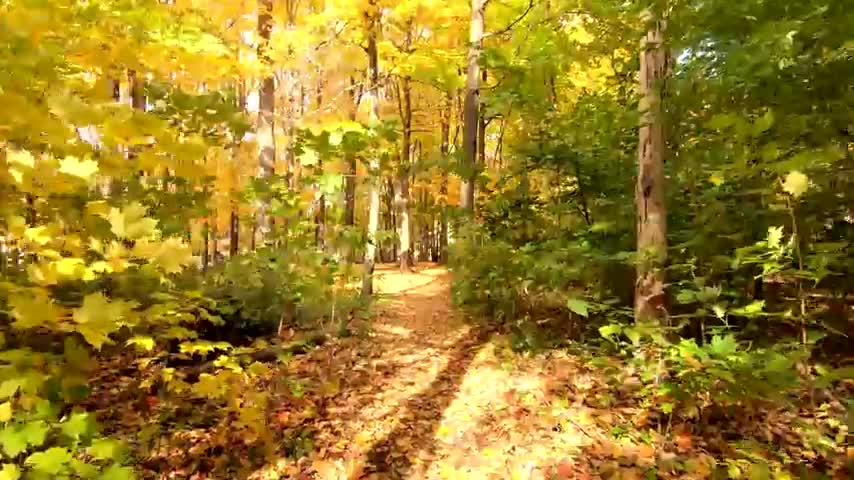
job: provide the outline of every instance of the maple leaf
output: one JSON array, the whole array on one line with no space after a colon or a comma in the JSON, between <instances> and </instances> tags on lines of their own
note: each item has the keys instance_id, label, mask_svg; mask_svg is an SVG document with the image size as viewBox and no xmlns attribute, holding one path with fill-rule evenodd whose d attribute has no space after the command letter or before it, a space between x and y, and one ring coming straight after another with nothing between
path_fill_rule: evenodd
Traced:
<instances>
[{"instance_id":1,"label":"maple leaf","mask_svg":"<svg viewBox=\"0 0 854 480\"><path fill-rule=\"evenodd\" d=\"M101 293L97 292L86 296L81 307L74 310L72 317L76 324L76 329L85 339L89 344L98 349L109 340L109 335L124 325L122 321L129 312L133 306L133 302L119 301L111 301Z\"/></svg>"},{"instance_id":2,"label":"maple leaf","mask_svg":"<svg viewBox=\"0 0 854 480\"><path fill-rule=\"evenodd\" d=\"M160 267L165 273L169 274L178 273L187 265L192 261L193 255L190 246L184 243L180 239L174 238L171 238L161 243L159 247L153 254L151 258L153 263Z\"/></svg>"},{"instance_id":3,"label":"maple leaf","mask_svg":"<svg viewBox=\"0 0 854 480\"><path fill-rule=\"evenodd\" d=\"M155 219L145 217L147 209L138 202L133 202L120 210L112 207L106 217L111 226L111 230L117 237L132 240L150 237L157 233L156 228L158 221Z\"/></svg>"},{"instance_id":4,"label":"maple leaf","mask_svg":"<svg viewBox=\"0 0 854 480\"><path fill-rule=\"evenodd\" d=\"M60 165L59 172L85 179L89 179L92 175L98 171L98 165L96 161L90 160L80 160L74 157L67 157L60 160Z\"/></svg>"},{"instance_id":5,"label":"maple leaf","mask_svg":"<svg viewBox=\"0 0 854 480\"><path fill-rule=\"evenodd\" d=\"M61 313L52 300L44 290L38 289L30 289L29 295L19 294L10 295L9 300L9 304L12 308L12 315L15 319L13 325L15 328L22 329L34 328L51 325L56 323Z\"/></svg>"},{"instance_id":6,"label":"maple leaf","mask_svg":"<svg viewBox=\"0 0 854 480\"><path fill-rule=\"evenodd\" d=\"M799 171L791 171L786 177L783 182L783 190L788 193L794 198L798 198L804 194L809 188L809 178L804 174Z\"/></svg>"}]
</instances>

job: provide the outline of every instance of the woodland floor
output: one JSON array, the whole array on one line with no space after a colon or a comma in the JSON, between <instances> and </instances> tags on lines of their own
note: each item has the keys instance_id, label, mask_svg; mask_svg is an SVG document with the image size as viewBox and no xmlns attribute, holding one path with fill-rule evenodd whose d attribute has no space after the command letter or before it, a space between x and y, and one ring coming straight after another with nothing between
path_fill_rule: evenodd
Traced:
<instances>
[{"instance_id":1,"label":"woodland floor","mask_svg":"<svg viewBox=\"0 0 854 480\"><path fill-rule=\"evenodd\" d=\"M550 407L555 378L567 378L577 373L570 358L530 361L502 357L494 336L464 321L451 305L449 273L441 267L420 265L417 272L403 274L390 267L379 268L377 315L371 319L371 331L365 338L339 349L331 345L335 391L323 399L322 415L315 419L314 451L309 467L317 477L330 479L385 478L520 478L543 478L543 471L565 463L570 455L591 442L582 429L595 428L593 416L563 404L558 413ZM311 374L315 367L313 354L299 358ZM571 414L572 420L588 424L575 426L553 416ZM562 468L565 474L575 473L578 469L567 462ZM320 348L314 355L327 354Z\"/></svg>"},{"instance_id":2,"label":"woodland floor","mask_svg":"<svg viewBox=\"0 0 854 480\"><path fill-rule=\"evenodd\" d=\"M168 427L151 427L156 418L164 419L165 405L156 405L148 412L119 422L160 438L144 450L146 478L357 479L532 479L643 478L652 468L665 478L704 478L710 473L703 441L673 426L667 441L649 425L639 405L617 400L602 405L602 397L620 399L620 387L609 387L598 373L573 356L559 352L531 356L512 353L503 337L482 330L451 307L449 273L441 267L421 264L417 272L402 274L387 266L378 270L379 300L365 332L331 341L273 369L271 416L263 420L275 435L272 448L246 434L234 417L200 421L181 427L173 419ZM678 458L681 465L678 475L668 474L666 464ZM644 438L619 432L646 432ZM172 419L189 413L181 413L173 412ZM191 410L189 416L204 416Z\"/></svg>"}]
</instances>

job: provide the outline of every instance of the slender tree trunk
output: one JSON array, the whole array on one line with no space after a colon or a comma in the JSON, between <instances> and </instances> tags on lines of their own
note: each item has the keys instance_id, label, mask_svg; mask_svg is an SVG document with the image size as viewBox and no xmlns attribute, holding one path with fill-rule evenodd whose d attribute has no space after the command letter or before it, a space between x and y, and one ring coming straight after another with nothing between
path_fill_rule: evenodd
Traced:
<instances>
[{"instance_id":1,"label":"slender tree trunk","mask_svg":"<svg viewBox=\"0 0 854 480\"><path fill-rule=\"evenodd\" d=\"M231 205L229 228L229 256L233 257L239 254L239 204L232 198ZM246 93L244 81L242 79L238 82L237 89L238 89L237 96L238 107L241 112L245 112L246 108ZM243 139L234 139L235 145L233 152L233 160L236 166L239 164L239 146Z\"/></svg>"},{"instance_id":2,"label":"slender tree trunk","mask_svg":"<svg viewBox=\"0 0 854 480\"><path fill-rule=\"evenodd\" d=\"M448 220L447 215L448 177L447 168L443 168L440 186L440 199L441 203L440 224L438 244L438 261L443 264L447 262L448 230ZM452 117L453 103L451 93L447 92L445 102L440 114L440 125L441 139L440 152L443 162L448 161L450 150L450 122Z\"/></svg>"},{"instance_id":3,"label":"slender tree trunk","mask_svg":"<svg viewBox=\"0 0 854 480\"><path fill-rule=\"evenodd\" d=\"M385 230L391 232L397 232L397 220L395 204L396 202L398 189L395 186L395 179L392 177L388 177L386 183L386 195L385 195L387 219L385 223ZM387 248L389 255L388 257L381 255L380 258L384 263L397 261L397 243L391 240Z\"/></svg>"},{"instance_id":4,"label":"slender tree trunk","mask_svg":"<svg viewBox=\"0 0 854 480\"><path fill-rule=\"evenodd\" d=\"M369 164L370 172L370 197L367 237L367 242L363 264L364 268L362 282L362 298L369 299L373 294L373 276L375 265L377 246L376 236L379 224L380 210L380 166L378 154L372 153ZM370 124L377 124L380 118L379 105L379 76L378 65L377 36L379 28L379 19L374 12L376 5L376 0L370 0L369 4L371 12L368 21L368 43L366 51L368 56L369 74L367 94L370 106Z\"/></svg>"},{"instance_id":5,"label":"slender tree trunk","mask_svg":"<svg viewBox=\"0 0 854 480\"><path fill-rule=\"evenodd\" d=\"M144 81L139 76L135 70L129 70L128 75L130 95L131 105L133 109L144 111L146 106L144 91Z\"/></svg>"},{"instance_id":6,"label":"slender tree trunk","mask_svg":"<svg viewBox=\"0 0 854 480\"><path fill-rule=\"evenodd\" d=\"M203 248L201 261L201 265L202 273L206 273L208 269L210 262L210 252L209 248L210 234L209 220L205 220L203 227Z\"/></svg>"},{"instance_id":7,"label":"slender tree trunk","mask_svg":"<svg viewBox=\"0 0 854 480\"><path fill-rule=\"evenodd\" d=\"M667 239L666 210L664 190L664 146L661 94L662 85L666 75L668 57L664 43L665 21L647 15L650 27L641 43L640 64L640 92L642 96L640 104L641 121L639 132L639 167L636 192L637 226L637 245L639 257L635 290L635 321L667 320L664 269L667 257Z\"/></svg>"},{"instance_id":8,"label":"slender tree trunk","mask_svg":"<svg viewBox=\"0 0 854 480\"><path fill-rule=\"evenodd\" d=\"M482 108L479 108L478 117L478 127L477 152L479 168L486 168L486 144L485 140L488 123L485 117L485 113ZM481 72L481 79L484 85L486 84L487 78L487 72L485 68Z\"/></svg>"},{"instance_id":9,"label":"slender tree trunk","mask_svg":"<svg viewBox=\"0 0 854 480\"><path fill-rule=\"evenodd\" d=\"M326 250L326 235L327 223L326 200L325 195L322 191L318 201L318 211L316 219L316 244L319 249ZM318 68L317 71L318 75L316 91L316 106L318 111L322 108L323 100L324 77L322 69ZM318 159L318 166L321 174L323 174L323 166L322 159Z\"/></svg>"},{"instance_id":10,"label":"slender tree trunk","mask_svg":"<svg viewBox=\"0 0 854 480\"><path fill-rule=\"evenodd\" d=\"M411 234L409 193L409 175L411 170L412 120L411 81L410 77L403 77L402 82L402 108L401 115L403 123L403 132L400 156L401 162L399 177L399 188L397 193L399 212L399 236L400 244L399 253L400 267L401 271L411 270L414 264L411 247Z\"/></svg>"},{"instance_id":11,"label":"slender tree trunk","mask_svg":"<svg viewBox=\"0 0 854 480\"><path fill-rule=\"evenodd\" d=\"M287 176L290 189L296 191L299 180L299 167L296 160L295 143L295 127L299 117L304 114L305 106L305 89L299 78L299 71L294 67L290 67L285 72L285 94L287 98L288 110L284 132L288 142L285 152L285 157L288 171ZM299 6L299 0L285 0L286 16L286 26L289 33L293 35L296 30L296 19ZM292 47L288 47L288 58L296 57Z\"/></svg>"},{"instance_id":12,"label":"slender tree trunk","mask_svg":"<svg viewBox=\"0 0 854 480\"><path fill-rule=\"evenodd\" d=\"M275 92L275 81L272 71L267 71L262 79L259 95L259 109L257 121L257 137L259 156L259 176L263 178L274 176L276 150L274 128ZM258 56L267 68L271 67L272 62L268 52L272 29L272 19L273 0L258 0L258 34L259 38L258 51ZM269 210L269 201L263 201L259 209L256 220L262 239L271 231L273 222Z\"/></svg>"},{"instance_id":13,"label":"slender tree trunk","mask_svg":"<svg viewBox=\"0 0 854 480\"><path fill-rule=\"evenodd\" d=\"M474 185L477 169L476 162L478 138L479 106L479 91L480 79L479 62L482 50L482 38L484 30L484 0L471 0L471 14L467 66L466 91L464 109L464 123L463 144L464 156L462 170L462 177L460 196L460 207L473 214L474 208Z\"/></svg>"},{"instance_id":14,"label":"slender tree trunk","mask_svg":"<svg viewBox=\"0 0 854 480\"><path fill-rule=\"evenodd\" d=\"M355 203L356 185L357 163L355 152L348 150L343 154L346 168L345 191L345 202L344 225L352 227L355 225ZM350 81L349 97L351 110L347 113L350 121L355 121L357 113L359 100L356 90L356 82L351 76Z\"/></svg>"}]
</instances>

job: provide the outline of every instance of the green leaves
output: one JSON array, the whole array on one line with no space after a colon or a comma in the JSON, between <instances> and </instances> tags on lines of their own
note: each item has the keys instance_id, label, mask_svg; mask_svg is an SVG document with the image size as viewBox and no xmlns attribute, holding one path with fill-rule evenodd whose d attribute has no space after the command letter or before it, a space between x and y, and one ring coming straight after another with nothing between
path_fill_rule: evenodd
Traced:
<instances>
[{"instance_id":1,"label":"green leaves","mask_svg":"<svg viewBox=\"0 0 854 480\"><path fill-rule=\"evenodd\" d=\"M725 357L736 352L737 348L735 337L732 334L724 336L714 336L712 339L709 350L713 354L719 357Z\"/></svg>"},{"instance_id":2,"label":"green leaves","mask_svg":"<svg viewBox=\"0 0 854 480\"><path fill-rule=\"evenodd\" d=\"M34 453L27 458L25 463L37 471L49 474L56 475L64 471L66 467L72 459L72 455L68 449L60 447L53 447L43 452L38 452Z\"/></svg>"},{"instance_id":3,"label":"green leaves","mask_svg":"<svg viewBox=\"0 0 854 480\"><path fill-rule=\"evenodd\" d=\"M21 472L17 465L13 464L4 464L0 472L0 480L19 480L21 476Z\"/></svg>"},{"instance_id":4,"label":"green leaves","mask_svg":"<svg viewBox=\"0 0 854 480\"><path fill-rule=\"evenodd\" d=\"M131 468L122 466L117 464L113 464L105 470L99 478L99 480L132 480L136 478Z\"/></svg>"},{"instance_id":5,"label":"green leaves","mask_svg":"<svg viewBox=\"0 0 854 480\"><path fill-rule=\"evenodd\" d=\"M0 430L0 446L7 458L13 458L23 452L28 448L27 435L21 431L14 425L11 425Z\"/></svg>"},{"instance_id":6,"label":"green leaves","mask_svg":"<svg viewBox=\"0 0 854 480\"><path fill-rule=\"evenodd\" d=\"M11 378L3 381L0 385L0 400L6 399L16 394L18 389L21 385L21 378Z\"/></svg>"},{"instance_id":7,"label":"green leaves","mask_svg":"<svg viewBox=\"0 0 854 480\"><path fill-rule=\"evenodd\" d=\"M589 313L589 304L584 300L577 298L570 298L566 304L569 309L573 312L584 317L588 317Z\"/></svg>"},{"instance_id":8,"label":"green leaves","mask_svg":"<svg viewBox=\"0 0 854 480\"><path fill-rule=\"evenodd\" d=\"M82 412L77 412L72 414L69 418L60 424L60 427L63 434L76 441L88 436L94 431L94 422L90 414Z\"/></svg>"},{"instance_id":9,"label":"green leaves","mask_svg":"<svg viewBox=\"0 0 854 480\"><path fill-rule=\"evenodd\" d=\"M87 453L97 460L120 460L124 454L124 446L119 442L113 439L105 438L94 439L91 445L87 449Z\"/></svg>"},{"instance_id":10,"label":"green leaves","mask_svg":"<svg viewBox=\"0 0 854 480\"><path fill-rule=\"evenodd\" d=\"M616 335L620 334L622 331L622 326L618 324L611 324L600 327L598 330L601 336L608 339L612 339Z\"/></svg>"},{"instance_id":11,"label":"green leaves","mask_svg":"<svg viewBox=\"0 0 854 480\"><path fill-rule=\"evenodd\" d=\"M47 423L41 420L31 421L25 424L22 430L25 439L29 447L40 447L45 441L50 430L50 428Z\"/></svg>"},{"instance_id":12,"label":"green leaves","mask_svg":"<svg viewBox=\"0 0 854 480\"><path fill-rule=\"evenodd\" d=\"M60 310L49 297L46 291L41 289L30 289L28 293L14 294L10 295L9 300L9 304L12 308L12 315L15 319L13 326L18 329L24 329L35 328L52 325L56 322L60 314Z\"/></svg>"}]
</instances>

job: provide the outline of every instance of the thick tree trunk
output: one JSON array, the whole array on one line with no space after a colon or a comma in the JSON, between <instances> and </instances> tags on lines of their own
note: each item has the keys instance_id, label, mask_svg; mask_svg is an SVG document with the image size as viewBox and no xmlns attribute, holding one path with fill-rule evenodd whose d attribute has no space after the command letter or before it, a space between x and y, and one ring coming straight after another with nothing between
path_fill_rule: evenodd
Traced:
<instances>
[{"instance_id":1,"label":"thick tree trunk","mask_svg":"<svg viewBox=\"0 0 854 480\"><path fill-rule=\"evenodd\" d=\"M401 271L411 270L414 264L411 246L411 231L409 198L410 194L409 187L409 175L411 170L412 122L411 81L410 77L403 77L402 82L402 99L401 114L403 125L403 131L400 155L401 163L399 175L397 194L397 203L399 210L399 258Z\"/></svg>"},{"instance_id":2,"label":"thick tree trunk","mask_svg":"<svg viewBox=\"0 0 854 480\"><path fill-rule=\"evenodd\" d=\"M274 77L272 71L268 71L262 79L259 95L259 109L257 121L257 132L259 171L259 177L272 177L274 173L276 151L274 129L275 89ZM272 18L273 0L258 0L258 33L259 39L258 56L268 69L271 65L271 60L268 52L272 29ZM262 239L269 233L272 227L272 217L269 213L269 202L261 202L256 220Z\"/></svg>"},{"instance_id":3,"label":"thick tree trunk","mask_svg":"<svg viewBox=\"0 0 854 480\"><path fill-rule=\"evenodd\" d=\"M637 245L639 257L635 290L635 321L667 320L664 269L667 257L667 239L666 210L664 190L664 144L661 101L661 88L667 72L668 57L664 44L665 20L652 19L647 34L641 43L640 64L640 92L642 96L640 104L641 121L639 132L639 147L638 151L639 167L636 190L637 228Z\"/></svg>"},{"instance_id":4,"label":"thick tree trunk","mask_svg":"<svg viewBox=\"0 0 854 480\"><path fill-rule=\"evenodd\" d=\"M482 38L484 30L484 0L471 0L471 15L467 64L466 91L464 109L463 147L464 155L462 169L462 177L460 196L460 208L473 213L474 209L474 185L477 169L476 162L478 138L479 106L479 93L480 77L479 62L482 50Z\"/></svg>"},{"instance_id":5,"label":"thick tree trunk","mask_svg":"<svg viewBox=\"0 0 854 480\"><path fill-rule=\"evenodd\" d=\"M375 265L377 246L376 236L379 224L380 210L380 164L378 154L372 154L369 162L370 190L370 197L367 237L367 243L363 262L362 297L368 300L373 294L373 276ZM370 0L371 14L368 25L368 40L367 51L369 70L369 83L367 91L367 95L370 106L370 123L376 125L379 121L379 77L377 43L378 19L373 12L375 8L375 0Z\"/></svg>"}]
</instances>

